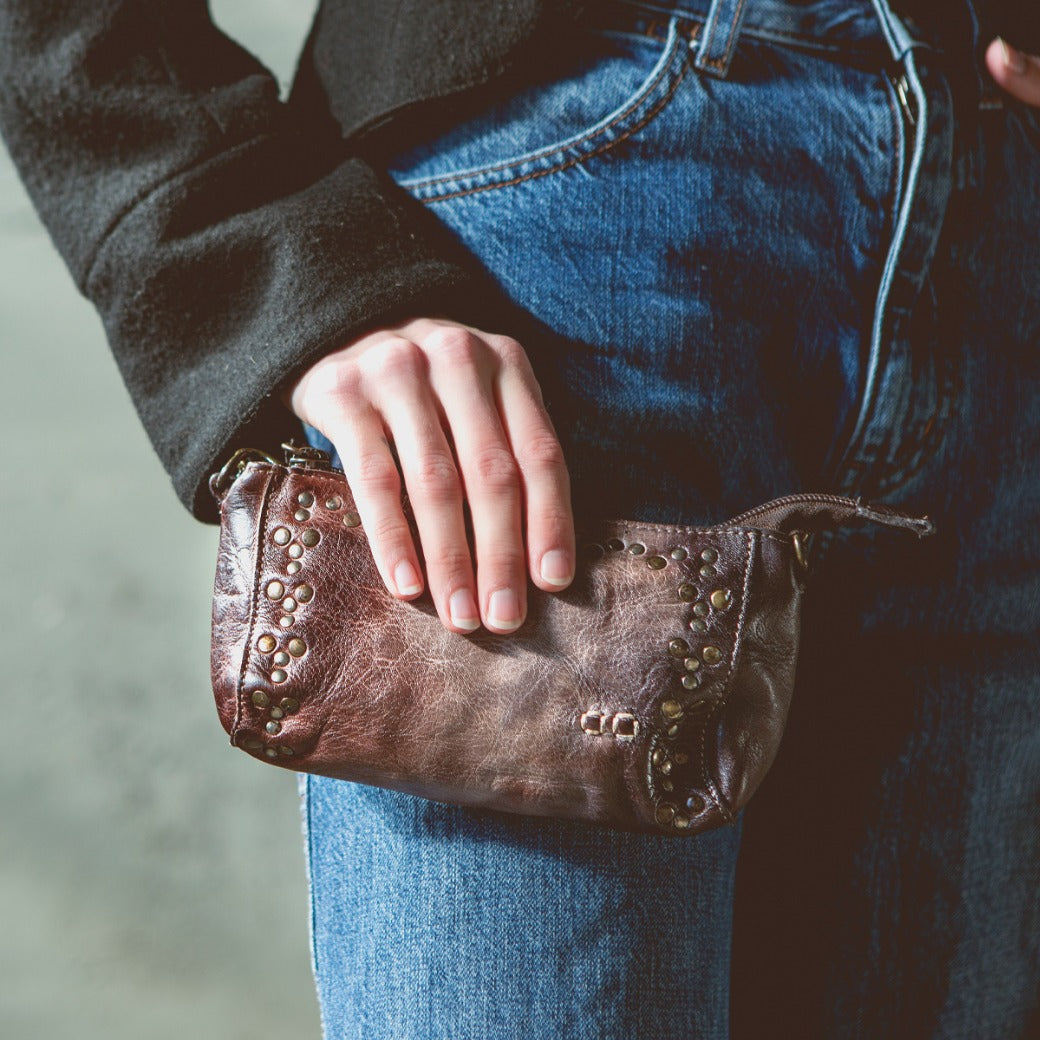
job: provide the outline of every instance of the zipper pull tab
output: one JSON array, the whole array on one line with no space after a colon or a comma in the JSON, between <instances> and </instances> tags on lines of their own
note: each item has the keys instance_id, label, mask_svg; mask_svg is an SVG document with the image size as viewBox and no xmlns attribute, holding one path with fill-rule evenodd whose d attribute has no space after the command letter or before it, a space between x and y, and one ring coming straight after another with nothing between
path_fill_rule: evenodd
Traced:
<instances>
[{"instance_id":1,"label":"zipper pull tab","mask_svg":"<svg viewBox=\"0 0 1040 1040\"><path fill-rule=\"evenodd\" d=\"M741 514L729 521L727 525L769 528L784 533L799 531L807 534L835 528L851 522L871 522L898 529L910 531L921 538L935 533L935 525L928 516L916 517L883 503L872 503L837 495L807 493L781 497Z\"/></svg>"}]
</instances>

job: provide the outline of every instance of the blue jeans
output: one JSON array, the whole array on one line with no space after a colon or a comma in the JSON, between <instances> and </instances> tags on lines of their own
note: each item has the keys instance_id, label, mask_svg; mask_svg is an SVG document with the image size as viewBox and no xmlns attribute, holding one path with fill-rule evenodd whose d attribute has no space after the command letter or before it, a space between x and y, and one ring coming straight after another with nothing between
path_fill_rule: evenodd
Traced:
<instances>
[{"instance_id":1,"label":"blue jeans","mask_svg":"<svg viewBox=\"0 0 1040 1040\"><path fill-rule=\"evenodd\" d=\"M757 1038L1010 1038L1038 1035L1040 802L1040 125L1035 111L993 98L970 52L944 57L878 0L687 0L683 2L590 4L568 70L489 106L392 159L388 171L476 256L532 323L524 340L568 459L576 505L594 515L709 523L791 490L832 490L889 501L937 520L939 535L920 543L873 528L816 541L793 712L776 765L737 825L685 841L455 807L370 787L303 775L315 971L327 1037L410 1040ZM978 90L951 95L950 82L967 67Z\"/></svg>"}]
</instances>

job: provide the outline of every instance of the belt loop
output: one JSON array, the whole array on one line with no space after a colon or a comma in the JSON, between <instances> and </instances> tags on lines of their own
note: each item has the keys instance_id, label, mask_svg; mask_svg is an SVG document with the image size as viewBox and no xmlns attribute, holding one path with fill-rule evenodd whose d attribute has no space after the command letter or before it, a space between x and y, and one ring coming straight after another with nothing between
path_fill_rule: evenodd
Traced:
<instances>
[{"instance_id":1,"label":"belt loop","mask_svg":"<svg viewBox=\"0 0 1040 1040\"><path fill-rule=\"evenodd\" d=\"M712 0L710 9L702 29L694 60L695 67L705 73L723 79L728 73L731 60L736 47L748 0Z\"/></svg>"}]
</instances>

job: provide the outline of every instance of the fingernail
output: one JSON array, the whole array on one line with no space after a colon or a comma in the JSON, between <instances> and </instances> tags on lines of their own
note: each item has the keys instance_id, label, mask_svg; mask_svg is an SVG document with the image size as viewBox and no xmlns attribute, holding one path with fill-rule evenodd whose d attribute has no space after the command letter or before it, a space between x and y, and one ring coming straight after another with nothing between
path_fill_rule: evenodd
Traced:
<instances>
[{"instance_id":1,"label":"fingernail","mask_svg":"<svg viewBox=\"0 0 1040 1040\"><path fill-rule=\"evenodd\" d=\"M474 630L480 626L479 614L473 597L468 589L459 589L449 597L449 612L452 623L458 627L470 631Z\"/></svg>"},{"instance_id":2,"label":"fingernail","mask_svg":"<svg viewBox=\"0 0 1040 1040\"><path fill-rule=\"evenodd\" d=\"M422 585L414 566L408 561L400 561L394 569L394 578L399 594L404 595L411 595L422 590Z\"/></svg>"},{"instance_id":3,"label":"fingernail","mask_svg":"<svg viewBox=\"0 0 1040 1040\"><path fill-rule=\"evenodd\" d=\"M568 554L562 550L550 550L542 556L540 567L541 578L545 581L556 586L563 586L569 584L573 576Z\"/></svg>"},{"instance_id":4,"label":"fingernail","mask_svg":"<svg viewBox=\"0 0 1040 1040\"><path fill-rule=\"evenodd\" d=\"M1025 73L1028 67L1026 59L1024 55L1008 44L1002 38L998 38L1004 63L1007 68L1016 74L1020 75Z\"/></svg>"},{"instance_id":5,"label":"fingernail","mask_svg":"<svg viewBox=\"0 0 1040 1040\"><path fill-rule=\"evenodd\" d=\"M520 613L518 597L513 589L502 589L492 593L489 601L488 620L494 627L512 630L520 625Z\"/></svg>"}]
</instances>

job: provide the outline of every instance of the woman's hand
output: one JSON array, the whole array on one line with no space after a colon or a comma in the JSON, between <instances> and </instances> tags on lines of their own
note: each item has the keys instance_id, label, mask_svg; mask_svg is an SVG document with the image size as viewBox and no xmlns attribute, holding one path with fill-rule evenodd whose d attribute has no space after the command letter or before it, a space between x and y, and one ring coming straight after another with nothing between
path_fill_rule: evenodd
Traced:
<instances>
[{"instance_id":1,"label":"woman's hand","mask_svg":"<svg viewBox=\"0 0 1040 1040\"><path fill-rule=\"evenodd\" d=\"M1020 52L999 38L991 42L986 53L986 61L989 72L998 85L1014 97L1030 105L1040 107L1040 58Z\"/></svg>"},{"instance_id":2,"label":"woman's hand","mask_svg":"<svg viewBox=\"0 0 1040 1040\"><path fill-rule=\"evenodd\" d=\"M296 415L325 434L337 447L382 579L393 595L411 600L424 589L419 557L401 508L401 476L389 445L396 449L421 540L432 597L444 625L457 632L471 632L481 624L498 633L510 633L522 623L526 612L526 573L545 591L559 591L573 580L575 553L569 480L562 452L525 351L517 341L437 317L423 317L369 333L317 362L288 390L284 398ZM470 506L476 553L475 577L464 523L463 498Z\"/></svg>"}]
</instances>

